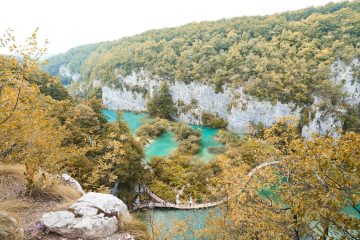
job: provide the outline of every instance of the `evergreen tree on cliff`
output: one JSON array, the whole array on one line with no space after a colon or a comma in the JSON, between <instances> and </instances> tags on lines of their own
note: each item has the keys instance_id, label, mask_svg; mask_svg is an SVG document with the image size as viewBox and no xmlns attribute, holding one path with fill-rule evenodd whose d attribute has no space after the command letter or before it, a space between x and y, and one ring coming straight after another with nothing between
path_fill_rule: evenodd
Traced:
<instances>
[{"instance_id":1,"label":"evergreen tree on cliff","mask_svg":"<svg viewBox=\"0 0 360 240\"><path fill-rule=\"evenodd\" d=\"M171 120L173 115L175 112L175 108L172 100L172 96L171 96L169 87L166 82L163 82L160 87L160 89L155 90L153 94L152 98L150 98L147 104L147 109L150 115L161 118Z\"/></svg>"}]
</instances>

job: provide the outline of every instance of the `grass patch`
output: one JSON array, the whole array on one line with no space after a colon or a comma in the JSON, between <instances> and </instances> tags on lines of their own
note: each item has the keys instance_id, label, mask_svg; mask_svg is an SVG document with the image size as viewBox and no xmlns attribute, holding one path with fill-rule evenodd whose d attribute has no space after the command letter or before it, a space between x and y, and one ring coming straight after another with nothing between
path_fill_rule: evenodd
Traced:
<instances>
[{"instance_id":1,"label":"grass patch","mask_svg":"<svg viewBox=\"0 0 360 240\"><path fill-rule=\"evenodd\" d=\"M148 232L147 227L145 223L133 217L131 221L127 222L124 223L120 218L119 223L119 231L125 233L129 233L134 236L135 239L138 240L150 240L151 238Z\"/></svg>"},{"instance_id":2,"label":"grass patch","mask_svg":"<svg viewBox=\"0 0 360 240\"><path fill-rule=\"evenodd\" d=\"M27 182L24 175L25 169L24 165L18 164L0 164L0 212L14 216L18 221L21 227L25 229L31 228L44 212L54 211L66 208L77 200L81 195L81 193L73 187L62 182L58 177L49 175L46 178L44 182L39 174L36 176L34 182L34 186L31 191L27 191L26 186ZM0 229L7 229L11 226L8 226L9 222L5 218L0 220ZM17 238L6 238L4 239L15 239ZM1 233L5 236L6 232Z\"/></svg>"}]
</instances>

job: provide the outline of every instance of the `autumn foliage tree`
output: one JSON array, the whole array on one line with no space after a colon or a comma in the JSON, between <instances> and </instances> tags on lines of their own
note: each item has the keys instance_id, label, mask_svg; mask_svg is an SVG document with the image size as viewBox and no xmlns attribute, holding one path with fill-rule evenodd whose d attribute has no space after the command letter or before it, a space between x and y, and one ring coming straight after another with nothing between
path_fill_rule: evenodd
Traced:
<instances>
[{"instance_id":1,"label":"autumn foliage tree","mask_svg":"<svg viewBox=\"0 0 360 240\"><path fill-rule=\"evenodd\" d=\"M155 90L154 91L153 95L149 100L147 103L147 110L152 116L170 120L172 119L175 112L175 108L174 105L168 84L164 81L160 86L160 88Z\"/></svg>"},{"instance_id":2,"label":"autumn foliage tree","mask_svg":"<svg viewBox=\"0 0 360 240\"><path fill-rule=\"evenodd\" d=\"M52 77L39 69L39 58L47 49L38 47L37 31L28 39L25 45L17 45L10 30L0 40L1 47L9 47L10 52L19 55L19 59L12 56L0 56L0 158L1 163L23 163L26 167L25 175L28 183L28 192L32 191L35 176L41 175L44 180L48 174L68 173L80 181L86 190L101 191L110 191L116 181L121 189L120 194L124 200L131 201L134 190L134 184L138 183L141 177L143 168L141 162L143 151L140 146L132 137L127 127L120 121L113 124L107 123L101 112L102 104L98 99L75 102L60 83L58 78Z\"/></svg>"},{"instance_id":3,"label":"autumn foliage tree","mask_svg":"<svg viewBox=\"0 0 360 240\"><path fill-rule=\"evenodd\" d=\"M359 229L359 219L360 215L359 202L359 182L360 136L352 132L345 133L339 138L324 136L315 136L307 141L297 135L294 119L285 118L269 129L265 130L264 140L250 138L243 141L254 155L251 161L244 152L244 148L230 150L221 160L221 173L218 177L222 195L228 196L228 202L223 208L223 214L218 214L209 220L208 226L213 226L204 230L203 234L212 239L299 239L306 236L311 236L316 239L329 239L335 236L350 239L358 239L360 233L353 230ZM234 154L237 150L239 154Z\"/></svg>"},{"instance_id":4,"label":"autumn foliage tree","mask_svg":"<svg viewBox=\"0 0 360 240\"><path fill-rule=\"evenodd\" d=\"M24 45L17 45L11 31L9 29L0 40L0 45L4 48L8 47L10 52L19 55L19 59L12 56L0 56L0 136L0 150L1 162L20 162L25 164L26 168L25 176L28 182L28 191L31 191L35 174L45 171L50 172L55 172L59 166L59 162L66 161L66 153L69 149L61 148L61 142L64 136L65 132L55 116L51 114L56 105L56 100L49 95L42 94L38 85L32 82L32 74L39 72L39 57L46 51L46 47L38 47L37 30L29 37ZM41 176L45 177L45 173Z\"/></svg>"}]
</instances>

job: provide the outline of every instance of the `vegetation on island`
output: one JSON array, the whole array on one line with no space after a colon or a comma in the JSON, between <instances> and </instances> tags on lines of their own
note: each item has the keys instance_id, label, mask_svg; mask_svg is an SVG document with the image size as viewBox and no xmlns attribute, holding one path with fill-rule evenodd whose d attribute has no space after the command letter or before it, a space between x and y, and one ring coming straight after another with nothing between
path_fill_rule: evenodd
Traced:
<instances>
[{"instance_id":1,"label":"vegetation on island","mask_svg":"<svg viewBox=\"0 0 360 240\"><path fill-rule=\"evenodd\" d=\"M139 128L136 133L137 137L139 137L142 141L143 142L147 143L150 139L151 140L155 139L161 136L162 134L166 132L168 123L167 121L162 119L157 118L152 121L144 124L141 126Z\"/></svg>"}]
</instances>

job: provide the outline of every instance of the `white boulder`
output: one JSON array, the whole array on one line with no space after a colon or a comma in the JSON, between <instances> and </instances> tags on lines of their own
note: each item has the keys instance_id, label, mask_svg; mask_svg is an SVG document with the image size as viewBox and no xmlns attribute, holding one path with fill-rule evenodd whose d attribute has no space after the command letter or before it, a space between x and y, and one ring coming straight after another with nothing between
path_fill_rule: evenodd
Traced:
<instances>
[{"instance_id":1,"label":"white boulder","mask_svg":"<svg viewBox=\"0 0 360 240\"><path fill-rule=\"evenodd\" d=\"M80 183L69 175L67 174L62 174L61 177L62 180L66 183L74 187L75 188L84 195L85 193L80 184Z\"/></svg>"},{"instance_id":2,"label":"white boulder","mask_svg":"<svg viewBox=\"0 0 360 240\"><path fill-rule=\"evenodd\" d=\"M119 225L117 216L121 216L121 221L129 221L131 218L126 205L121 200L110 194L104 194L91 192L86 194L75 203L70 206L67 210L47 213L42 216L40 222L43 223L50 232L54 232L71 239L80 238L85 239L106 238L117 232Z\"/></svg>"},{"instance_id":3,"label":"white boulder","mask_svg":"<svg viewBox=\"0 0 360 240\"><path fill-rule=\"evenodd\" d=\"M92 216L97 215L103 213L104 215L109 217L121 215L126 220L130 220L130 215L125 204L121 200L114 196L110 194L106 194L90 192L80 198L77 202L73 204L69 207L70 211L71 211L78 215L87 216Z\"/></svg>"}]
</instances>

